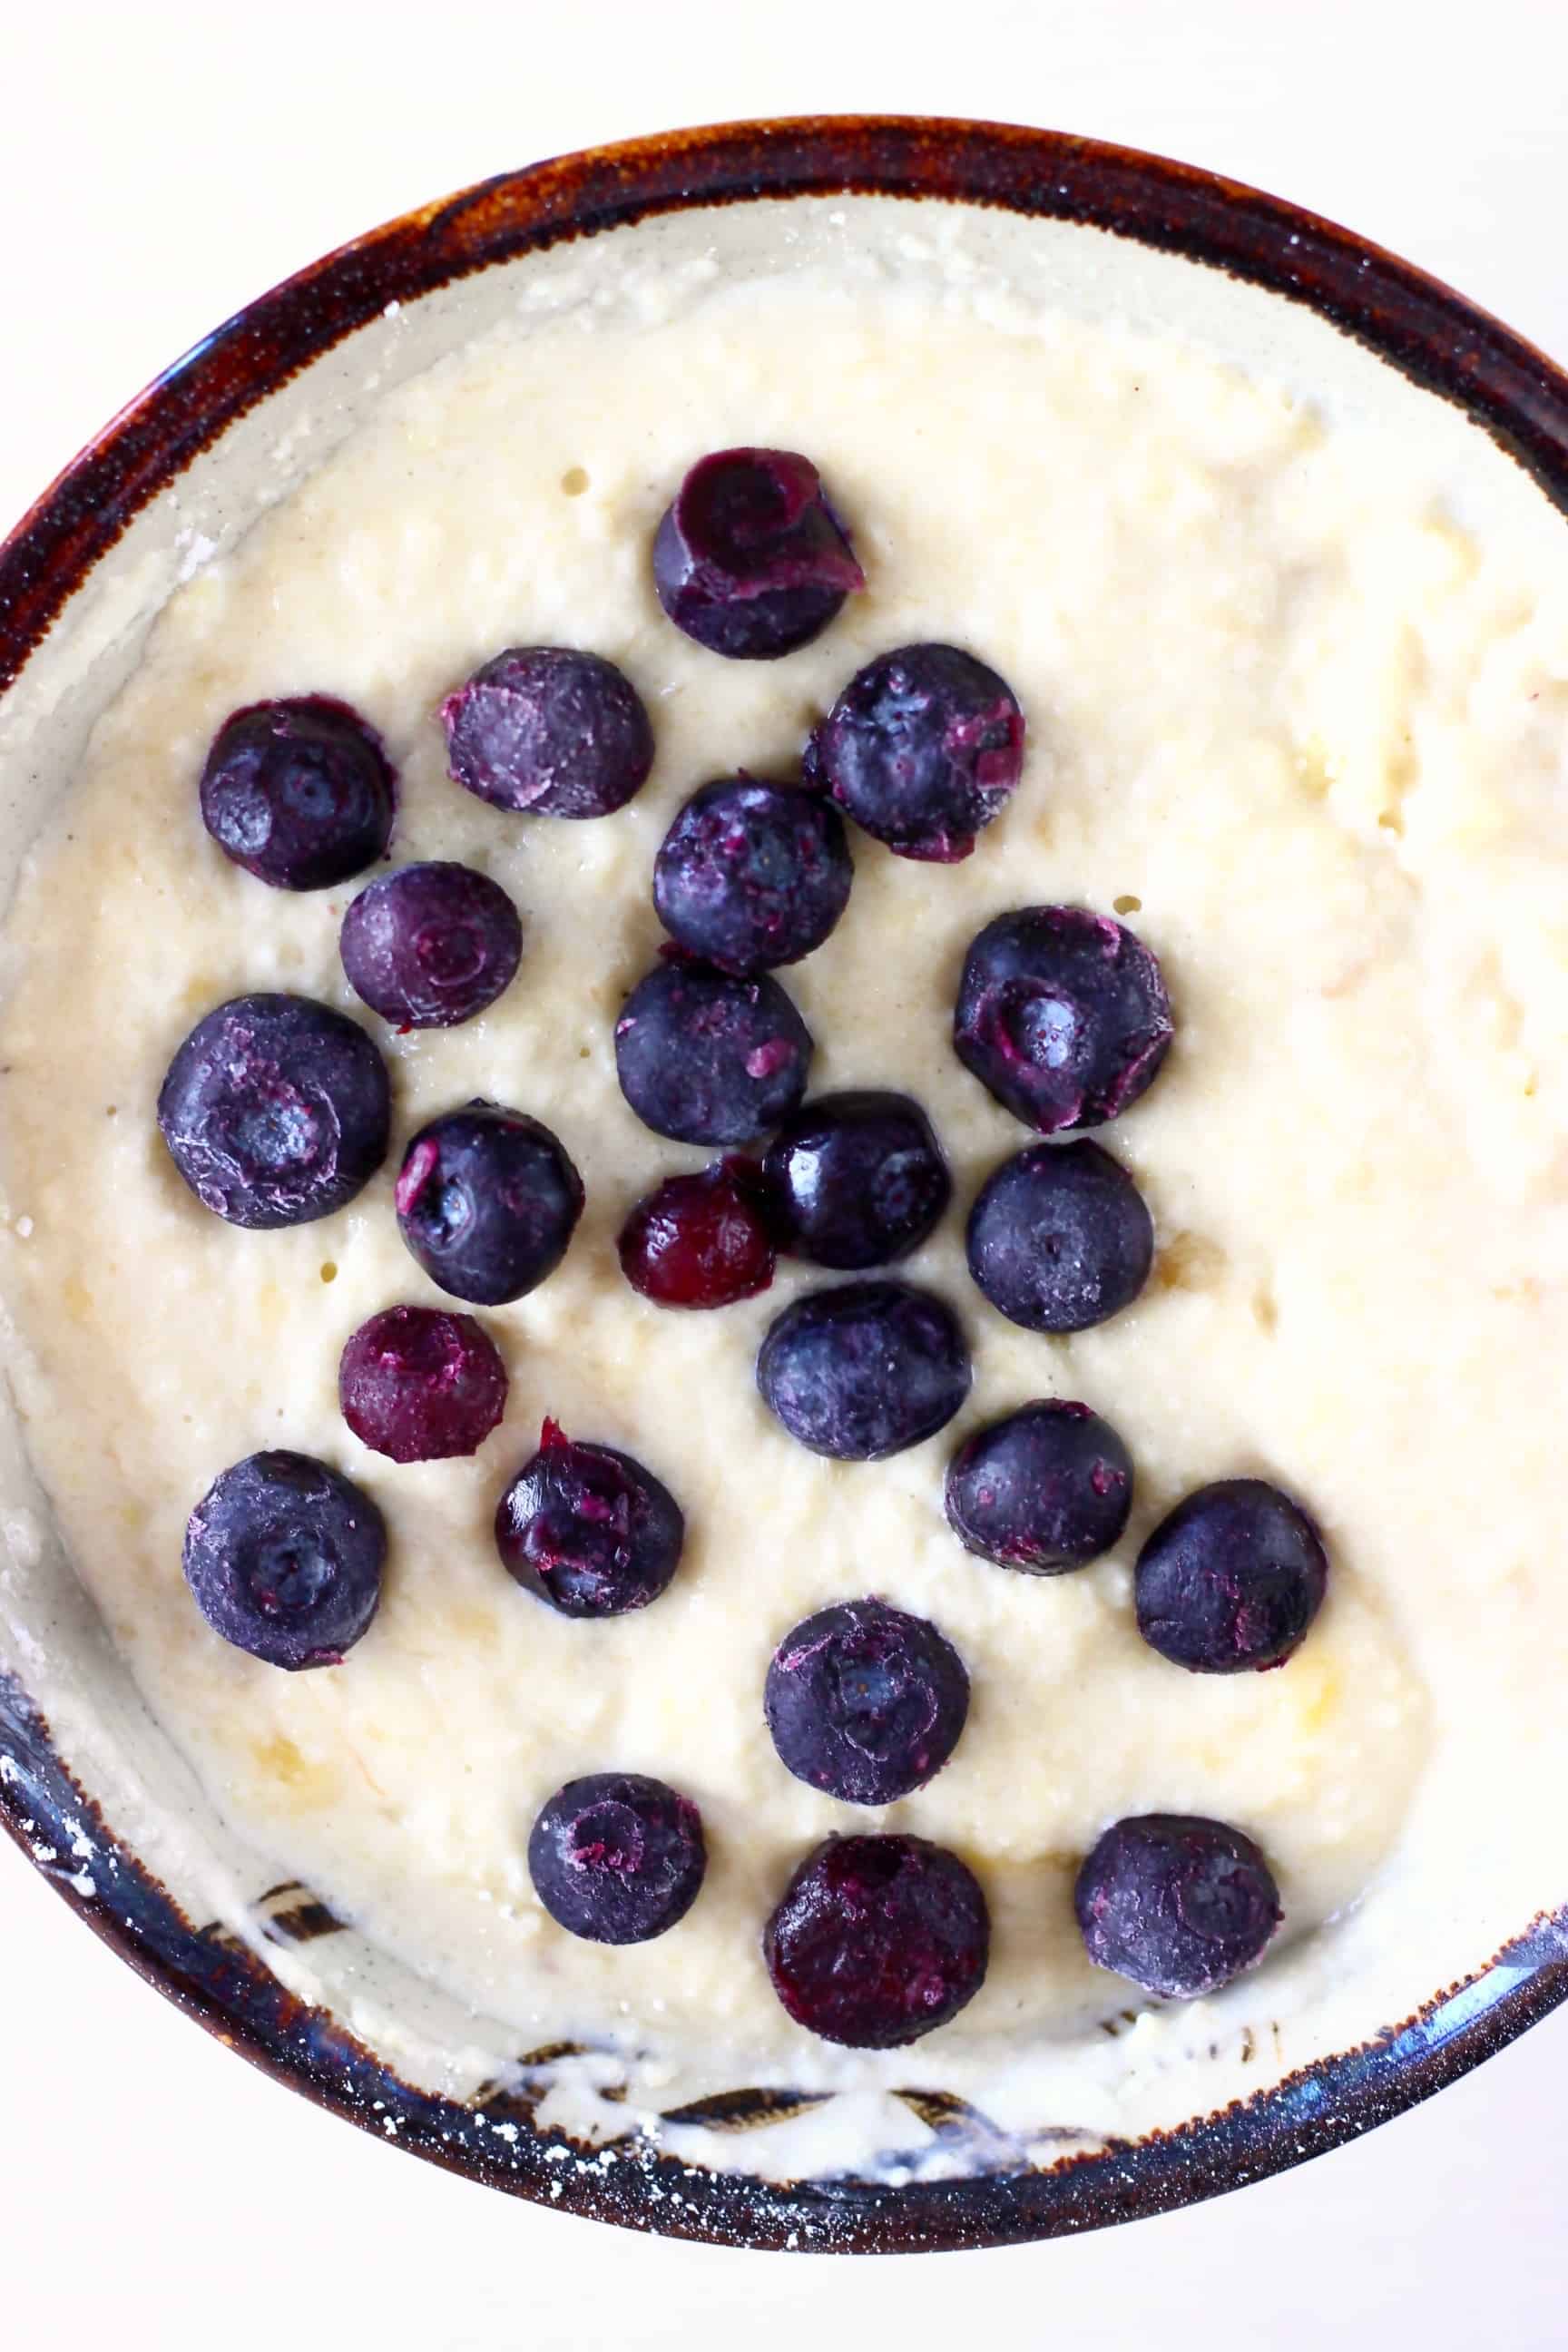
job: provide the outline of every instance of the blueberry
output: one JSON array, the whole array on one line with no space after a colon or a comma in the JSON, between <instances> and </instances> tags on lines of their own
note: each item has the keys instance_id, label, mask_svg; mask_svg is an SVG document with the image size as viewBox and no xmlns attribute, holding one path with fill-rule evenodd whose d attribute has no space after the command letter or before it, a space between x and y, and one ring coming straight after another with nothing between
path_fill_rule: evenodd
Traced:
<instances>
[{"instance_id":1,"label":"blueberry","mask_svg":"<svg viewBox=\"0 0 1568 2352\"><path fill-rule=\"evenodd\" d=\"M1312 1519L1288 1496L1262 1479L1239 1478L1211 1484L1192 1494L1158 1526L1142 1547L1136 1568L1135 1601L1138 1626L1144 1640L1173 1663L1194 1672L1222 1675L1281 1665L1302 1643L1324 1599L1329 1564L1321 1538Z\"/></svg>"},{"instance_id":2,"label":"blueberry","mask_svg":"<svg viewBox=\"0 0 1568 2352\"><path fill-rule=\"evenodd\" d=\"M209 1210L241 1227L268 1229L302 1223L331 1214L353 1198L384 1161L390 1130L390 1089L384 1063L372 1040L353 1022L313 1000L283 994L259 994L230 1000L205 1016L176 1050L160 1090L156 1117L166 1145L184 1181Z\"/></svg>"},{"instance_id":3,"label":"blueberry","mask_svg":"<svg viewBox=\"0 0 1568 2352\"><path fill-rule=\"evenodd\" d=\"M347 705L328 698L311 696L255 704L232 713L214 739L200 779L199 796L203 821L209 835L231 861L274 887L308 891L334 887L360 872L386 852L394 824L396 782L376 732Z\"/></svg>"},{"instance_id":4,"label":"blueberry","mask_svg":"<svg viewBox=\"0 0 1568 2352\"><path fill-rule=\"evenodd\" d=\"M972 1210L966 1232L969 1269L983 1293L1009 1320L1037 1331L1060 1333L1081 1330L1105 1321L1136 1298L1149 1275L1153 1251L1152 1221L1139 1192L1120 1163L1092 1142L1082 1140L1064 1146L1032 1146L1002 1164L985 1182Z\"/></svg>"},{"instance_id":5,"label":"blueberry","mask_svg":"<svg viewBox=\"0 0 1568 2352\"><path fill-rule=\"evenodd\" d=\"M226 1469L190 1515L184 1545L184 1571L202 1615L221 1638L270 1664L291 1670L336 1664L366 1631L378 1607L386 1543L384 1523L377 1506L355 1485L317 1459L279 1450L258 1453Z\"/></svg>"},{"instance_id":6,"label":"blueberry","mask_svg":"<svg viewBox=\"0 0 1568 2352\"><path fill-rule=\"evenodd\" d=\"M574 819L591 819L612 814L631 800L647 780L654 759L654 739L645 708L632 685L613 664L589 652L550 646L509 648L485 664L440 706L450 772L457 782L481 799L507 811Z\"/></svg>"},{"instance_id":7,"label":"blueberry","mask_svg":"<svg viewBox=\"0 0 1568 2352\"><path fill-rule=\"evenodd\" d=\"M633 989L616 1025L616 1068L623 1094L637 1117L656 1132L679 1141L722 1148L752 1141L795 1109L805 1092L814 1046L811 1033L780 984L765 975L743 980L682 959L662 962Z\"/></svg>"},{"instance_id":8,"label":"blueberry","mask_svg":"<svg viewBox=\"0 0 1568 2352\"><path fill-rule=\"evenodd\" d=\"M692 467L658 526L653 547L653 582L661 606L676 625L702 646L731 659L773 659L787 654L815 638L865 581L845 529L827 499L816 467L805 457L788 451L742 448L712 453Z\"/></svg>"},{"instance_id":9,"label":"blueberry","mask_svg":"<svg viewBox=\"0 0 1568 2352\"><path fill-rule=\"evenodd\" d=\"M956 1453L949 1468L945 1493L946 1515L967 1549L998 1564L1034 1574L1054 1574L1082 1567L1113 1547L1125 1528L1132 1496L1132 1465L1126 1447L1114 1429L1083 1403L1051 1400L1032 1402L974 1433Z\"/></svg>"},{"instance_id":10,"label":"blueberry","mask_svg":"<svg viewBox=\"0 0 1568 2352\"><path fill-rule=\"evenodd\" d=\"M500 1352L480 1326L470 1316L400 1305L376 1314L352 1334L341 1353L339 1382L340 1405L348 1426L364 1444L399 1464L471 1455L499 1423L504 1412L509 1381Z\"/></svg>"},{"instance_id":11,"label":"blueberry","mask_svg":"<svg viewBox=\"0 0 1568 2352\"><path fill-rule=\"evenodd\" d=\"M508 1304L534 1290L561 1263L582 1212L585 1194L576 1170L558 1139L539 1120L480 1099L427 1123L415 1135L406 1150L395 1186L396 1216L405 1243L423 1270L447 1294L480 1305Z\"/></svg>"},{"instance_id":12,"label":"blueberry","mask_svg":"<svg viewBox=\"0 0 1568 2352\"><path fill-rule=\"evenodd\" d=\"M1022 768L1025 723L1016 698L996 672L961 649L942 644L920 644L891 650L859 670L811 739L806 760L807 781L825 790L859 825L900 856L926 861L955 862L971 855L977 835L998 815L1017 785Z\"/></svg>"},{"instance_id":13,"label":"blueberry","mask_svg":"<svg viewBox=\"0 0 1568 2352\"><path fill-rule=\"evenodd\" d=\"M641 1774L599 1773L568 1782L547 1801L533 1824L528 1845L529 1870L539 1898L553 1921L576 1937L607 1945L631 1945L662 1935L688 1913L702 1886L707 1855L700 1816L696 1805L660 1780Z\"/></svg>"},{"instance_id":14,"label":"blueberry","mask_svg":"<svg viewBox=\"0 0 1568 2352\"><path fill-rule=\"evenodd\" d=\"M826 801L803 791L742 776L702 786L678 814L656 857L653 891L655 907L667 929L689 952L730 973L749 974L798 961L820 947L847 905L853 871L841 819Z\"/></svg>"},{"instance_id":15,"label":"blueberry","mask_svg":"<svg viewBox=\"0 0 1568 2352\"><path fill-rule=\"evenodd\" d=\"M923 1110L906 1095L871 1090L851 1090L818 1097L788 1117L764 1158L764 1169L784 1244L793 1254L839 1271L863 1270L904 1257L927 1238L949 1206L952 1186L943 1155Z\"/></svg>"},{"instance_id":16,"label":"blueberry","mask_svg":"<svg viewBox=\"0 0 1568 2352\"><path fill-rule=\"evenodd\" d=\"M514 905L504 889L485 875L459 864L435 860L411 866L373 882L352 901L342 922L339 949L345 974L359 997L384 1019L405 1029L449 1027L468 1021L488 1008L510 984L519 966L523 933Z\"/></svg>"},{"instance_id":17,"label":"blueberry","mask_svg":"<svg viewBox=\"0 0 1568 2352\"><path fill-rule=\"evenodd\" d=\"M832 1605L799 1623L778 1647L766 1675L763 1710L780 1759L796 1778L847 1803L888 1805L925 1785L948 1760L964 1727L969 1706L970 1678L957 1652L933 1624L873 1598Z\"/></svg>"},{"instance_id":18,"label":"blueberry","mask_svg":"<svg viewBox=\"0 0 1568 2352\"><path fill-rule=\"evenodd\" d=\"M772 1322L758 1356L756 1378L764 1402L796 1440L814 1453L842 1460L875 1460L916 1444L945 1425L963 1405L971 1381L971 1361L962 1329L946 1303L933 1294L894 1281L869 1281L816 1290L799 1297Z\"/></svg>"},{"instance_id":19,"label":"blueberry","mask_svg":"<svg viewBox=\"0 0 1568 2352\"><path fill-rule=\"evenodd\" d=\"M568 1439L554 1422L544 1422L540 1450L517 1475L501 1497L495 1521L496 1543L504 1566L518 1583L569 1618L596 1618L618 1615L648 1605L663 1592L676 1571L684 1540L684 1517L668 1490L638 1462L615 1448Z\"/></svg>"},{"instance_id":20,"label":"blueberry","mask_svg":"<svg viewBox=\"0 0 1568 2352\"><path fill-rule=\"evenodd\" d=\"M912 1836L855 1835L825 1841L797 1868L764 1931L763 1953L775 1992L790 2018L825 2040L856 2048L889 2048L906 2045L953 2019L983 1986L989 1958L990 1920L984 1892L967 1865L948 1850Z\"/></svg>"},{"instance_id":21,"label":"blueberry","mask_svg":"<svg viewBox=\"0 0 1568 2352\"><path fill-rule=\"evenodd\" d=\"M1151 1814L1121 1820L1105 1832L1081 1865L1074 1892L1077 1918L1090 1961L1128 1977L1152 1993L1184 2000L1213 1993L1258 1959L1283 1917L1275 1880L1259 1848L1240 1831L1215 1820L1180 1815Z\"/></svg>"},{"instance_id":22,"label":"blueberry","mask_svg":"<svg viewBox=\"0 0 1568 2352\"><path fill-rule=\"evenodd\" d=\"M621 1230L617 1245L621 1266L633 1289L658 1304L674 1307L710 1308L732 1304L764 1291L773 1280L776 1255L756 1163L731 1156L701 1172L669 1178L636 1204Z\"/></svg>"},{"instance_id":23,"label":"blueberry","mask_svg":"<svg viewBox=\"0 0 1568 2352\"><path fill-rule=\"evenodd\" d=\"M955 1013L954 1041L957 1055L999 1102L1026 1125L1047 1135L1110 1121L1139 1098L1155 1078L1173 1039L1171 1009L1157 960L1131 931L1111 919L1076 907L1040 907L998 916L977 935L966 956Z\"/></svg>"}]
</instances>

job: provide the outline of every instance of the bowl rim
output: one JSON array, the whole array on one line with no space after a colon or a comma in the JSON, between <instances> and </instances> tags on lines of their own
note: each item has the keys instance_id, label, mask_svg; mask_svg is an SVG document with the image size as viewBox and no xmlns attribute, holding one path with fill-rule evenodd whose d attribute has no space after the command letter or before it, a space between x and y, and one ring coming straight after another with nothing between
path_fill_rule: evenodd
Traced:
<instances>
[{"instance_id":1,"label":"bowl rim","mask_svg":"<svg viewBox=\"0 0 1568 2352\"><path fill-rule=\"evenodd\" d=\"M1568 376L1525 340L1432 276L1321 216L1205 170L1106 142L1020 125L930 117L844 115L722 123L601 146L506 173L400 216L290 276L217 327L120 411L47 487L0 546L0 696L11 687L65 607L137 514L231 425L311 362L386 309L521 255L668 213L722 204L856 194L944 199L1101 228L1204 263L1306 306L1479 423L1568 512ZM956 2180L776 2182L691 2168L639 2140L594 2152L532 2124L529 2104L465 2105L409 2086L324 2011L305 2007L250 1950L195 1924L110 1828L59 1757L40 1711L15 1678L0 1673L0 1824L57 1891L134 1970L229 2046L320 2105L449 2169L546 2204L633 2228L732 2246L869 2252L955 2250L1065 2234L1173 2209L1287 2168L1417 2105L1568 2000L1568 1906L1539 1916L1473 1977L1439 1991L1411 2019L1211 2116L1041 2168L987 2172ZM97 1848L89 1883L71 1853L85 1821Z\"/></svg>"}]
</instances>

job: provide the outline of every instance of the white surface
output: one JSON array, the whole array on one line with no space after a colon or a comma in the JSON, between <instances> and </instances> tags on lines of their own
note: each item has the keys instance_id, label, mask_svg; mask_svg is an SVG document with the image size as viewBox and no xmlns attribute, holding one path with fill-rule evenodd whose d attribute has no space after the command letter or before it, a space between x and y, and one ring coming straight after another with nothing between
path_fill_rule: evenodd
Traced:
<instances>
[{"instance_id":1,"label":"white surface","mask_svg":"<svg viewBox=\"0 0 1568 2352\"><path fill-rule=\"evenodd\" d=\"M793 0L785 9L721 0L602 0L592 9L442 8L75 9L5 26L6 137L0 157L11 327L0 391L0 529L138 383L273 278L405 205L536 155L670 123L775 111L881 107L1006 115L1121 139L1225 169L1340 217L1446 276L1557 353L1568 357L1560 170L1568 122L1568 19L1556 0L1493 0L1483 19L1413 0L1327 0L1289 11L1204 0L892 8L887 0ZM1380 2347L1391 2333L1434 2352L1492 2341L1535 2352L1563 2343L1557 2255L1568 2016L1557 2018L1429 2107L1304 2170L1190 2213L1067 2244L883 2264L774 2259L640 2241L518 2206L381 2150L243 2068L130 1978L8 1850L0 1855L0 2228L7 2341L73 2347L113 2334L132 2352L211 2336L232 2352L352 2339L386 2352L720 2344L943 2344L957 2336L1184 2348Z\"/></svg>"}]
</instances>

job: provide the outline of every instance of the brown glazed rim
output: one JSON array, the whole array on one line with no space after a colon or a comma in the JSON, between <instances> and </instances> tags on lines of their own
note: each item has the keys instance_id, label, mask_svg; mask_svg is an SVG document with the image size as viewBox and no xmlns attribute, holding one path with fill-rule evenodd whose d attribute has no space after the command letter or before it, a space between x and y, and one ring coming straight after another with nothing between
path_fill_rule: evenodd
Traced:
<instances>
[{"instance_id":1,"label":"brown glazed rim","mask_svg":"<svg viewBox=\"0 0 1568 2352\"><path fill-rule=\"evenodd\" d=\"M1436 280L1331 223L1215 174L1101 142L1009 125L898 117L832 117L725 125L671 133L544 162L419 210L340 249L251 303L150 385L60 474L0 548L0 690L11 684L57 617L135 515L230 424L391 301L407 301L493 263L662 213L752 200L853 193L947 199L1096 226L1211 266L1307 306L1469 415L1517 459L1557 506L1568 510L1568 379L1527 342ZM597 2156L532 2125L528 2103L458 2105L406 2085L325 2012L300 2005L254 1954L186 1919L166 1890L118 1840L67 1770L36 1707L14 1679L0 1678L0 1822L75 1910L139 1973L229 2046L315 2101L447 2168L522 2196L622 2225L731 2245L879 2252L973 2247L1067 2233L1169 2210L1283 2169L1415 2105L1492 2053L1568 1997L1568 1909L1539 1917L1473 1979L1436 1994L1417 2016L1254 2097L1179 2128L1038 2168L1005 2168L954 2181L773 2183L693 2169L635 2139ZM92 1895L84 1895L70 1849L85 1822L95 1839Z\"/></svg>"}]
</instances>

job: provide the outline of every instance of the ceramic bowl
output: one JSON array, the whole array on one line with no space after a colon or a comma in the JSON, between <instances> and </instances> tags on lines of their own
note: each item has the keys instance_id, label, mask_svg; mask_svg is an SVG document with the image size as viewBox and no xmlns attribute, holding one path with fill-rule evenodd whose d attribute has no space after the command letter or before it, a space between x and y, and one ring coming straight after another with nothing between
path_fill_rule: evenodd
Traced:
<instances>
[{"instance_id":1,"label":"ceramic bowl","mask_svg":"<svg viewBox=\"0 0 1568 2352\"><path fill-rule=\"evenodd\" d=\"M541 163L412 214L306 269L230 320L132 403L43 495L0 550L0 884L5 889L93 719L128 672L147 625L171 591L298 474L289 427L309 400L318 456L375 395L509 305L542 257L721 218L776 260L807 207L828 200L972 208L1048 242L1065 279L1110 271L1123 306L1158 306L1179 278L1186 311L1238 301L1266 339L1332 334L1359 368L1457 409L1527 471L1541 497L1568 507L1568 380L1511 332L1417 270L1320 218L1207 173L1102 144L1018 128L923 120L827 118L677 133ZM538 2115L542 2078L559 2052L521 2052L475 2082L472 2022L372 1948L305 1885L264 1884L143 1710L59 1548L9 1412L0 1426L0 1818L19 1847L95 1932L197 2021L298 2091L401 2147L513 2193L625 2225L732 2244L862 2252L971 2247L1052 2235L1161 2211L1266 2176L1349 2138L1436 2092L1543 2015L1568 1994L1568 1911L1542 1907L1468 1955L1463 1977L1357 2047L1133 2142L1079 2132L1071 2116L1044 2118L1025 2145L942 2087L940 2040L922 2050L902 2099L915 2151L897 2179L757 2178L756 2139L800 2116L805 2095L721 2084L671 2121L700 2128L709 2161L694 2161L637 2134L584 2147ZM466 2047L468 2063L432 2077L399 2054L431 2044Z\"/></svg>"}]
</instances>

